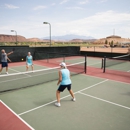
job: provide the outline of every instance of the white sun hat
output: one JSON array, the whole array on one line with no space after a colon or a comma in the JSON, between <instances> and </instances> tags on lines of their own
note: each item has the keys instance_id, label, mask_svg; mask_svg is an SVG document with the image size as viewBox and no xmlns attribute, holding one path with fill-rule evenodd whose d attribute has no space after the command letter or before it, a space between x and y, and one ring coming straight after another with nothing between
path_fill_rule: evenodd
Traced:
<instances>
[{"instance_id":1,"label":"white sun hat","mask_svg":"<svg viewBox=\"0 0 130 130\"><path fill-rule=\"evenodd\" d=\"M60 66L65 67L66 67L66 65L63 61L62 63L61 61Z\"/></svg>"}]
</instances>

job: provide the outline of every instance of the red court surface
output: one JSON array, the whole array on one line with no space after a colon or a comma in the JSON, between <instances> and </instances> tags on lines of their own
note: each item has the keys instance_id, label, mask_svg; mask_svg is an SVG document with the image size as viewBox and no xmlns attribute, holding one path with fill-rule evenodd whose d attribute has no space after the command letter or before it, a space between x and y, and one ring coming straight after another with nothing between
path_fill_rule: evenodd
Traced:
<instances>
[{"instance_id":1,"label":"red court surface","mask_svg":"<svg viewBox=\"0 0 130 130\"><path fill-rule=\"evenodd\" d=\"M32 126L30 126L16 114L1 101L0 102L0 130L32 130L34 129L30 127Z\"/></svg>"}]
</instances>

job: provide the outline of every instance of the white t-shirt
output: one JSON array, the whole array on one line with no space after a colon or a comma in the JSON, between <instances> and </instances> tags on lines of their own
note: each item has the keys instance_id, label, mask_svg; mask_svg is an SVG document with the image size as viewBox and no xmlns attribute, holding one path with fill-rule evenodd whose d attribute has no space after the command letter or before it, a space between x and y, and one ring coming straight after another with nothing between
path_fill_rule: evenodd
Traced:
<instances>
[{"instance_id":1,"label":"white t-shirt","mask_svg":"<svg viewBox=\"0 0 130 130\"><path fill-rule=\"evenodd\" d=\"M6 53L2 53L1 56L1 62L7 62L7 54Z\"/></svg>"}]
</instances>

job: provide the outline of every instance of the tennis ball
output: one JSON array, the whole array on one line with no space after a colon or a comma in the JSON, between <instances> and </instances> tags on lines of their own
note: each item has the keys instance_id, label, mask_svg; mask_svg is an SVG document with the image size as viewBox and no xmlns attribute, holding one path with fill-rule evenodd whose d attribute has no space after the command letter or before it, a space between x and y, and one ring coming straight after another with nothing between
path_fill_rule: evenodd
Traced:
<instances>
[{"instance_id":1,"label":"tennis ball","mask_svg":"<svg viewBox=\"0 0 130 130\"><path fill-rule=\"evenodd\" d=\"M22 58L21 60L23 61L25 59Z\"/></svg>"}]
</instances>

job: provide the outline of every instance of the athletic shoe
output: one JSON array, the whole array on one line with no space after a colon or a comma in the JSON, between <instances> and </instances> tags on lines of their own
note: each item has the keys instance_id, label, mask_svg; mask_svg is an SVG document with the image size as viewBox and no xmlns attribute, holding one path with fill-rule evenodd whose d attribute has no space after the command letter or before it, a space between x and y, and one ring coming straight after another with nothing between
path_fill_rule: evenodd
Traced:
<instances>
[{"instance_id":1,"label":"athletic shoe","mask_svg":"<svg viewBox=\"0 0 130 130\"><path fill-rule=\"evenodd\" d=\"M75 102L76 100L76 98L74 98L71 100Z\"/></svg>"},{"instance_id":2,"label":"athletic shoe","mask_svg":"<svg viewBox=\"0 0 130 130\"><path fill-rule=\"evenodd\" d=\"M58 107L62 106L61 105L61 104L57 102L54 104Z\"/></svg>"},{"instance_id":3,"label":"athletic shoe","mask_svg":"<svg viewBox=\"0 0 130 130\"><path fill-rule=\"evenodd\" d=\"M5 73L8 75L8 72Z\"/></svg>"}]
</instances>

